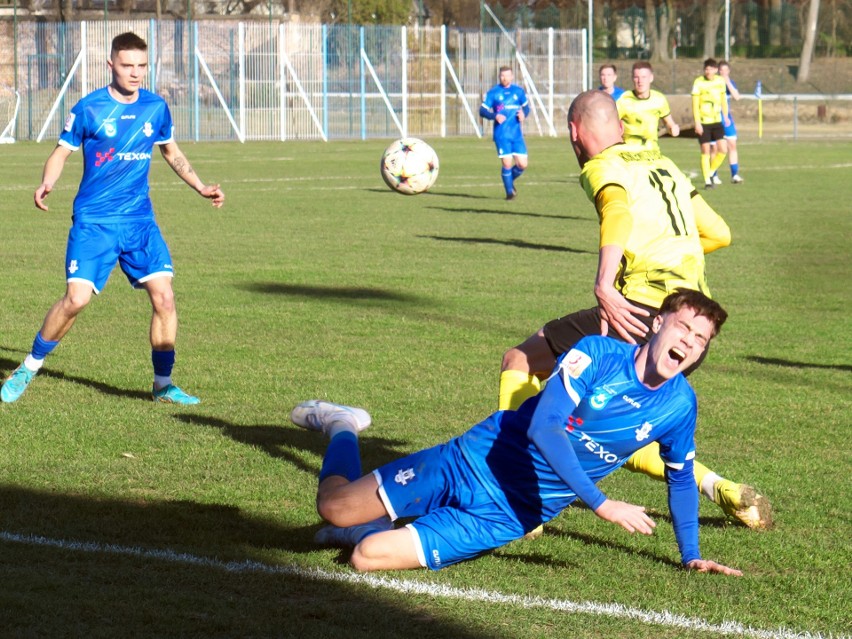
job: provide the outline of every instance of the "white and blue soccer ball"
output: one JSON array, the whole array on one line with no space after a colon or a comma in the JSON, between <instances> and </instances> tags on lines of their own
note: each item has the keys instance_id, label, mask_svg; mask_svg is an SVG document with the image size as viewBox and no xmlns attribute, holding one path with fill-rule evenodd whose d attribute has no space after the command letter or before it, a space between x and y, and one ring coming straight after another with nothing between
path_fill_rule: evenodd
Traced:
<instances>
[{"instance_id":1,"label":"white and blue soccer ball","mask_svg":"<svg viewBox=\"0 0 852 639\"><path fill-rule=\"evenodd\" d=\"M393 142L384 152L381 159L381 174L385 182L392 190L407 195L414 195L425 192L434 185L439 173L439 161L434 149L425 142L417 138L407 137Z\"/></svg>"}]
</instances>

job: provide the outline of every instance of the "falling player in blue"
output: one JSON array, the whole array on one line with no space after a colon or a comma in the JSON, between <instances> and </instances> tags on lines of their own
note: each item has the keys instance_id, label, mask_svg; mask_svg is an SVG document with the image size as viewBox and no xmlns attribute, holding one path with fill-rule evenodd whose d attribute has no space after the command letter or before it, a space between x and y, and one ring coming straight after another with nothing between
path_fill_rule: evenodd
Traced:
<instances>
[{"instance_id":1,"label":"falling player in blue","mask_svg":"<svg viewBox=\"0 0 852 639\"><path fill-rule=\"evenodd\" d=\"M529 114L529 105L525 91L520 86L513 84L513 73L510 67L504 66L499 69L499 83L489 90L484 99L479 112L481 117L494 121L493 138L496 145L498 157L501 161L501 177L505 190L507 200L515 199L517 192L514 183L528 166L528 154L523 135L523 122Z\"/></svg>"},{"instance_id":2,"label":"falling player in blue","mask_svg":"<svg viewBox=\"0 0 852 639\"><path fill-rule=\"evenodd\" d=\"M367 411L316 400L301 403L291 411L291 421L305 428L324 432L330 439L318 481L317 510L330 525L319 530L316 540L323 544L354 547L350 562L359 571L425 568L435 570L471 558L515 540L556 516L578 497L597 515L632 532L652 534L655 524L642 507L608 498L595 483L621 466L633 452L656 440L666 467L670 511L682 563L686 569L740 576L742 572L700 557L698 538L698 497L693 476L694 439L697 411L696 397L682 373L699 359L728 316L718 304L698 291L684 290L668 295L653 323L651 340L640 347L599 336L588 336L560 358L545 388L514 411L499 411L450 442L402 458L361 477L357 433L372 423ZM398 529L391 522L401 517L417 519Z\"/></svg>"},{"instance_id":3,"label":"falling player in blue","mask_svg":"<svg viewBox=\"0 0 852 639\"><path fill-rule=\"evenodd\" d=\"M172 383L171 374L175 358L177 317L172 286L173 268L169 251L155 220L148 182L153 146L157 146L170 167L185 182L218 208L225 200L219 185L206 185L199 178L174 140L172 118L164 99L141 88L148 69L147 43L133 33L124 33L113 39L108 65L112 75L112 83L82 98L71 110L58 143L45 163L42 182L34 194L35 207L47 211L45 200L60 177L68 156L79 148L83 150L83 177L74 203L72 222L66 249L66 293L50 309L26 359L8 378L0 390L2 402L14 402L21 396L43 364L45 358L58 344L93 297L102 290L117 262L133 287L146 289L152 306L150 337L154 373L153 400L171 403L195 404L200 401Z\"/></svg>"}]
</instances>

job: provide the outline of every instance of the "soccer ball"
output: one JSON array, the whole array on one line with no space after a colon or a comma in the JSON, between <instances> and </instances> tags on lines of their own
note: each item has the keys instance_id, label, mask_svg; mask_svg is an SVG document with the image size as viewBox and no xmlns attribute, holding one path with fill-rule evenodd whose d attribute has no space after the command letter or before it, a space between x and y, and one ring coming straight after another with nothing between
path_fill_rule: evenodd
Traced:
<instances>
[{"instance_id":1,"label":"soccer ball","mask_svg":"<svg viewBox=\"0 0 852 639\"><path fill-rule=\"evenodd\" d=\"M439 165L437 154L428 144L418 138L408 137L393 142L384 152L381 159L381 175L388 186L393 190L406 195L413 195L425 192L432 187L438 177Z\"/></svg>"}]
</instances>

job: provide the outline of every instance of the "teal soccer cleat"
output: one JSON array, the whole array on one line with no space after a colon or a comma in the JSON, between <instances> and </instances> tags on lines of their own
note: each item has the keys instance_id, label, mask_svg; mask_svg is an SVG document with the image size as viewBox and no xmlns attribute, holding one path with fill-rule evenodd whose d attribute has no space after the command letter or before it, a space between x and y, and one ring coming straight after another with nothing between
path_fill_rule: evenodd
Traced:
<instances>
[{"instance_id":1,"label":"teal soccer cleat","mask_svg":"<svg viewBox=\"0 0 852 639\"><path fill-rule=\"evenodd\" d=\"M152 397L155 402L159 402L186 405L192 405L199 404L201 400L197 397L188 394L174 384L170 384L158 390L155 388L152 389Z\"/></svg>"},{"instance_id":2,"label":"teal soccer cleat","mask_svg":"<svg viewBox=\"0 0 852 639\"><path fill-rule=\"evenodd\" d=\"M22 364L10 374L0 390L0 399L6 403L11 403L16 401L24 392L36 374L36 371L32 371L23 364Z\"/></svg>"}]
</instances>

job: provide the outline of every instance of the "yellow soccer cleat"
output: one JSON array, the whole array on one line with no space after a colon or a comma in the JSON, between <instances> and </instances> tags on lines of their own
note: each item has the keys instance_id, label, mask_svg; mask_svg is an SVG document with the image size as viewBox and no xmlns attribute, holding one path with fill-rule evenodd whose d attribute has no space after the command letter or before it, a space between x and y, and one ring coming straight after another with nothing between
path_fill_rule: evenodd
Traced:
<instances>
[{"instance_id":1,"label":"yellow soccer cleat","mask_svg":"<svg viewBox=\"0 0 852 639\"><path fill-rule=\"evenodd\" d=\"M714 502L718 504L727 515L734 518L749 528L757 530L765 530L771 528L773 524L772 511L771 506L767 498L761 495L751 486L744 484L738 484L729 480L721 479L714 484Z\"/></svg>"}]
</instances>

